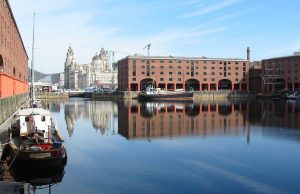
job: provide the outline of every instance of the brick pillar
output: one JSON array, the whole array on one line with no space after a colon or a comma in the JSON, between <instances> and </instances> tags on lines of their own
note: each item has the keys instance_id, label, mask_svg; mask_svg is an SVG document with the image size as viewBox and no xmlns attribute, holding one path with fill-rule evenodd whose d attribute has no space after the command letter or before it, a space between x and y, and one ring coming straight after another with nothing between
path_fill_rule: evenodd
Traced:
<instances>
[{"instance_id":1,"label":"brick pillar","mask_svg":"<svg viewBox=\"0 0 300 194\"><path fill-rule=\"evenodd\" d=\"M234 104L233 102L231 105L232 112L234 112L235 111Z\"/></svg>"},{"instance_id":2,"label":"brick pillar","mask_svg":"<svg viewBox=\"0 0 300 194\"><path fill-rule=\"evenodd\" d=\"M174 83L174 92L176 89L176 83Z\"/></svg>"},{"instance_id":3,"label":"brick pillar","mask_svg":"<svg viewBox=\"0 0 300 194\"><path fill-rule=\"evenodd\" d=\"M208 113L210 113L211 109L210 103L208 103Z\"/></svg>"},{"instance_id":4,"label":"brick pillar","mask_svg":"<svg viewBox=\"0 0 300 194\"><path fill-rule=\"evenodd\" d=\"M200 106L200 113L202 113L203 109L203 105L201 101Z\"/></svg>"},{"instance_id":5,"label":"brick pillar","mask_svg":"<svg viewBox=\"0 0 300 194\"><path fill-rule=\"evenodd\" d=\"M141 91L139 82L137 85L138 85L138 89L137 87L138 91Z\"/></svg>"},{"instance_id":6,"label":"brick pillar","mask_svg":"<svg viewBox=\"0 0 300 194\"><path fill-rule=\"evenodd\" d=\"M216 92L218 92L218 83L216 83Z\"/></svg>"},{"instance_id":7,"label":"brick pillar","mask_svg":"<svg viewBox=\"0 0 300 194\"><path fill-rule=\"evenodd\" d=\"M186 90L185 85L185 83L183 83L183 90L185 91Z\"/></svg>"},{"instance_id":8,"label":"brick pillar","mask_svg":"<svg viewBox=\"0 0 300 194\"><path fill-rule=\"evenodd\" d=\"M129 82L128 87L128 91L131 91L130 84Z\"/></svg>"},{"instance_id":9,"label":"brick pillar","mask_svg":"<svg viewBox=\"0 0 300 194\"><path fill-rule=\"evenodd\" d=\"M243 84L239 83L239 90L241 93L242 89L242 85Z\"/></svg>"},{"instance_id":10,"label":"brick pillar","mask_svg":"<svg viewBox=\"0 0 300 194\"><path fill-rule=\"evenodd\" d=\"M200 82L199 87L199 91L202 91L202 84Z\"/></svg>"},{"instance_id":11,"label":"brick pillar","mask_svg":"<svg viewBox=\"0 0 300 194\"><path fill-rule=\"evenodd\" d=\"M210 91L210 83L208 83L208 89L206 90Z\"/></svg>"},{"instance_id":12,"label":"brick pillar","mask_svg":"<svg viewBox=\"0 0 300 194\"><path fill-rule=\"evenodd\" d=\"M234 89L234 83L232 83L231 86L231 90L233 93Z\"/></svg>"},{"instance_id":13,"label":"brick pillar","mask_svg":"<svg viewBox=\"0 0 300 194\"><path fill-rule=\"evenodd\" d=\"M217 102L216 104L216 113L220 112L219 111L219 106Z\"/></svg>"},{"instance_id":14,"label":"brick pillar","mask_svg":"<svg viewBox=\"0 0 300 194\"><path fill-rule=\"evenodd\" d=\"M165 89L167 92L168 88L167 90L168 83L166 83L165 85Z\"/></svg>"}]
</instances>

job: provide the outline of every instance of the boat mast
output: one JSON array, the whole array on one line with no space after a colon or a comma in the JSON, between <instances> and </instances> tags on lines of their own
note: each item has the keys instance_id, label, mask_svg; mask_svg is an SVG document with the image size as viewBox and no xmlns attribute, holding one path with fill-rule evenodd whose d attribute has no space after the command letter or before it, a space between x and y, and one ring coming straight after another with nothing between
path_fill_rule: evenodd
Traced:
<instances>
[{"instance_id":1,"label":"boat mast","mask_svg":"<svg viewBox=\"0 0 300 194\"><path fill-rule=\"evenodd\" d=\"M30 99L30 104L31 108L33 105L34 100L35 102L35 96L34 81L34 49L35 33L35 12L34 14L33 28L33 32L32 47L32 52L31 67L31 84Z\"/></svg>"}]
</instances>

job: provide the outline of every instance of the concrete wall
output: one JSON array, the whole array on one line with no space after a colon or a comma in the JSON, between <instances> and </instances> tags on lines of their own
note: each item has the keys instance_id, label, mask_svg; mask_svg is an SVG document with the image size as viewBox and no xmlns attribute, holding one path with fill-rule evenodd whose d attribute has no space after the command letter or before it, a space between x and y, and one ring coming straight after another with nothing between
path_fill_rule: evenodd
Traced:
<instances>
[{"instance_id":1,"label":"concrete wall","mask_svg":"<svg viewBox=\"0 0 300 194\"><path fill-rule=\"evenodd\" d=\"M9 116L13 114L28 98L28 94L21 94L19 95L12 96L10 97L0 98L0 126L7 118L8 120Z\"/></svg>"},{"instance_id":2,"label":"concrete wall","mask_svg":"<svg viewBox=\"0 0 300 194\"><path fill-rule=\"evenodd\" d=\"M36 93L36 98L39 99L65 99L69 98L68 94L66 93Z\"/></svg>"},{"instance_id":3,"label":"concrete wall","mask_svg":"<svg viewBox=\"0 0 300 194\"><path fill-rule=\"evenodd\" d=\"M138 92L130 91L126 91L122 92L106 93L98 93L92 94L92 98L95 99L133 99L138 97Z\"/></svg>"}]
</instances>

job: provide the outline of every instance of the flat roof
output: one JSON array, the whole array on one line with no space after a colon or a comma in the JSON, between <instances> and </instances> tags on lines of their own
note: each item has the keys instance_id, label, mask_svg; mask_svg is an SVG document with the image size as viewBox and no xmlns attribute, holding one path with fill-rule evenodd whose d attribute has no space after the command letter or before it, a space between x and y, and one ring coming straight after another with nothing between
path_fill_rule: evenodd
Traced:
<instances>
[{"instance_id":1,"label":"flat roof","mask_svg":"<svg viewBox=\"0 0 300 194\"><path fill-rule=\"evenodd\" d=\"M191 57L173 56L154 56L136 55L130 55L126 57L120 60L122 60L127 58L130 59L138 59L155 60L202 60L219 61L243 61L247 62L249 60L237 58L218 58L202 57Z\"/></svg>"},{"instance_id":2,"label":"flat roof","mask_svg":"<svg viewBox=\"0 0 300 194\"><path fill-rule=\"evenodd\" d=\"M274 57L266 59L262 59L262 61L269 60L281 59L285 58L289 58L300 57L300 55L286 55L288 56L284 56Z\"/></svg>"}]
</instances>

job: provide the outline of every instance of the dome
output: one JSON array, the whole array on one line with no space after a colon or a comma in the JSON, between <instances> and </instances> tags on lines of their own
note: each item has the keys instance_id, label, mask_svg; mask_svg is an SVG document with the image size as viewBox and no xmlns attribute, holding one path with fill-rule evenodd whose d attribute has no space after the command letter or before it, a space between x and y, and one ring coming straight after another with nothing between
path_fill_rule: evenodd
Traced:
<instances>
[{"instance_id":1,"label":"dome","mask_svg":"<svg viewBox=\"0 0 300 194\"><path fill-rule=\"evenodd\" d=\"M99 59L99 55L96 53L92 60L94 61Z\"/></svg>"}]
</instances>

